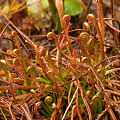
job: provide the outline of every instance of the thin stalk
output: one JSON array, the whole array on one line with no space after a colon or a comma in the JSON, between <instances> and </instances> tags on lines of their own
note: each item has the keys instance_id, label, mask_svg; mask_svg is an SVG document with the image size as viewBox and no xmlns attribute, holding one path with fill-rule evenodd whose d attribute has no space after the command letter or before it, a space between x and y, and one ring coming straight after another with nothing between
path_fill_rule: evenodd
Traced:
<instances>
[{"instance_id":1,"label":"thin stalk","mask_svg":"<svg viewBox=\"0 0 120 120\"><path fill-rule=\"evenodd\" d=\"M27 69L27 64L26 64L26 61L21 49L20 43L17 37L17 34L16 31L12 31L12 35L15 37L15 42L16 42L16 45L19 51L18 52L20 53L20 57L16 54L18 57L21 64L22 65L22 68L25 74L25 76L24 76L24 86L27 86L28 85L27 77L26 77L26 69ZM21 58L20 57L21 57Z\"/></svg>"},{"instance_id":2,"label":"thin stalk","mask_svg":"<svg viewBox=\"0 0 120 120\"><path fill-rule=\"evenodd\" d=\"M111 2L111 17L114 18L114 0L110 0ZM117 47L119 44L119 40L118 39L117 32L115 30L113 34ZM115 25L115 21L112 21L113 27L115 27L116 23Z\"/></svg>"},{"instance_id":3,"label":"thin stalk","mask_svg":"<svg viewBox=\"0 0 120 120\"><path fill-rule=\"evenodd\" d=\"M98 24L98 20L96 18L93 14L88 14L87 19L88 17L88 20L94 23L95 28L96 28L99 39L100 45L100 60L98 61L100 61L104 60L105 56L104 49L104 41L103 37L104 39L104 34L102 35ZM104 29L104 28L103 27L103 29ZM103 33L104 33L104 32L103 31Z\"/></svg>"},{"instance_id":4,"label":"thin stalk","mask_svg":"<svg viewBox=\"0 0 120 120\"><path fill-rule=\"evenodd\" d=\"M70 102L70 103L65 111L64 116L63 114L62 120L64 120L65 117L69 109L72 104L73 101L76 96L78 89L78 87L77 87L75 92L73 96L71 101Z\"/></svg>"},{"instance_id":5,"label":"thin stalk","mask_svg":"<svg viewBox=\"0 0 120 120\"><path fill-rule=\"evenodd\" d=\"M54 112L53 113L50 120L54 120L59 111L60 107L61 107L63 95L64 94L63 92L61 96L59 96L57 105Z\"/></svg>"},{"instance_id":6,"label":"thin stalk","mask_svg":"<svg viewBox=\"0 0 120 120\"><path fill-rule=\"evenodd\" d=\"M38 46L37 45L35 49L36 53L36 56L39 63L42 69L45 76L49 81L50 79L47 73L46 67L42 58L39 54L38 50Z\"/></svg>"}]
</instances>

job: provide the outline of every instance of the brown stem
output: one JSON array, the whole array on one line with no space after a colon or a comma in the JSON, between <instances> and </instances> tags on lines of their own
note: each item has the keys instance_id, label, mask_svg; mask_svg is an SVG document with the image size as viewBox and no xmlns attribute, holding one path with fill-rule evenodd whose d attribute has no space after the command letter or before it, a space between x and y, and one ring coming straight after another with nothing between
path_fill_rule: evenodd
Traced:
<instances>
[{"instance_id":1,"label":"brown stem","mask_svg":"<svg viewBox=\"0 0 120 120\"><path fill-rule=\"evenodd\" d=\"M50 120L54 120L56 116L57 115L62 103L62 99L63 95L59 96L57 105L54 112L53 113Z\"/></svg>"},{"instance_id":2,"label":"brown stem","mask_svg":"<svg viewBox=\"0 0 120 120\"><path fill-rule=\"evenodd\" d=\"M106 109L99 114L96 120L99 120L110 108L110 107L109 105Z\"/></svg>"},{"instance_id":3,"label":"brown stem","mask_svg":"<svg viewBox=\"0 0 120 120\"><path fill-rule=\"evenodd\" d=\"M113 120L117 120L117 119L112 109L110 109L112 108L108 109L108 112Z\"/></svg>"},{"instance_id":4,"label":"brown stem","mask_svg":"<svg viewBox=\"0 0 120 120\"><path fill-rule=\"evenodd\" d=\"M114 18L114 0L110 0L111 2L111 17ZM116 45L120 45L119 44L117 33L115 30L113 34L116 44ZM115 21L112 21L113 27L115 27L116 23L115 25Z\"/></svg>"}]
</instances>

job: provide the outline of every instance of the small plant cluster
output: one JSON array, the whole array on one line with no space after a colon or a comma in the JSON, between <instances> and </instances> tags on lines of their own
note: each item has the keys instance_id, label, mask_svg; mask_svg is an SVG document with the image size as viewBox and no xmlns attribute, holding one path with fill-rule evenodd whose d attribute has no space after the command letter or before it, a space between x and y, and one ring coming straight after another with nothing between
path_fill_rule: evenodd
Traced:
<instances>
[{"instance_id":1,"label":"small plant cluster","mask_svg":"<svg viewBox=\"0 0 120 120\"><path fill-rule=\"evenodd\" d=\"M45 47L41 45L39 46L29 39L29 37L22 33L8 18L0 9L1 13L9 24L14 28L11 32L11 37L16 46L15 49L8 50L7 52L0 51L3 54L10 56L5 59L0 60L0 76L1 74L0 83L0 118L5 120L10 119L14 120L21 119L34 120L32 119L45 120L87 120L97 120L101 119L112 120L116 120L120 119L120 89L119 91L120 83L120 60L119 39L114 33L119 33L120 31L113 26L108 24L107 21L109 19L104 18L102 8L99 0L96 0L97 6L97 18L92 14L87 14L87 21L83 23L83 29L78 29L70 30L71 25L70 21L71 17L68 15L64 15L61 21L63 31L57 35L51 31L47 35L47 40L53 40L56 47L52 51L48 51ZM108 45L113 47L113 53L109 54L104 51L107 41L106 32L106 28L110 29L110 31L114 31L113 36L113 40L115 41L115 45ZM70 33L74 34L75 31L80 34L75 37L70 36ZM22 43L20 37L18 36L22 36L25 40L26 43ZM26 48L26 45L28 45L30 49ZM25 54L27 52L31 55Z\"/></svg>"}]
</instances>

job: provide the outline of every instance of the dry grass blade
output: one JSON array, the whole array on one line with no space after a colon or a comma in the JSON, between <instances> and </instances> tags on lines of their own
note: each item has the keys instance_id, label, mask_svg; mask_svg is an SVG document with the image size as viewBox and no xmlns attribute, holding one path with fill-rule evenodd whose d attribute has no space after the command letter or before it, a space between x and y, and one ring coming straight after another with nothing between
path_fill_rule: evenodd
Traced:
<instances>
[{"instance_id":1,"label":"dry grass blade","mask_svg":"<svg viewBox=\"0 0 120 120\"><path fill-rule=\"evenodd\" d=\"M24 112L27 120L33 120L31 116L23 105L20 105L21 108Z\"/></svg>"},{"instance_id":2,"label":"dry grass blade","mask_svg":"<svg viewBox=\"0 0 120 120\"><path fill-rule=\"evenodd\" d=\"M83 91L81 86L80 83L78 85L81 95L84 105L85 103L86 108L89 118L89 120L92 120L92 113L89 105L87 101L83 95Z\"/></svg>"},{"instance_id":3,"label":"dry grass blade","mask_svg":"<svg viewBox=\"0 0 120 120\"><path fill-rule=\"evenodd\" d=\"M78 92L78 87L77 87L75 92L69 104L66 109L64 114L62 118L62 120L64 120L65 117L72 103L76 96L77 90Z\"/></svg>"},{"instance_id":4,"label":"dry grass blade","mask_svg":"<svg viewBox=\"0 0 120 120\"><path fill-rule=\"evenodd\" d=\"M105 108L104 112L103 110L101 114L99 114L96 120L99 120L110 108L110 106L106 107L108 108Z\"/></svg>"},{"instance_id":5,"label":"dry grass blade","mask_svg":"<svg viewBox=\"0 0 120 120\"><path fill-rule=\"evenodd\" d=\"M11 109L12 103L11 101L8 106L11 116L12 116L12 120L16 120L15 116L13 114Z\"/></svg>"},{"instance_id":6,"label":"dry grass blade","mask_svg":"<svg viewBox=\"0 0 120 120\"><path fill-rule=\"evenodd\" d=\"M7 119L4 113L3 112L1 107L0 106L0 110L5 120L7 120Z\"/></svg>"}]
</instances>

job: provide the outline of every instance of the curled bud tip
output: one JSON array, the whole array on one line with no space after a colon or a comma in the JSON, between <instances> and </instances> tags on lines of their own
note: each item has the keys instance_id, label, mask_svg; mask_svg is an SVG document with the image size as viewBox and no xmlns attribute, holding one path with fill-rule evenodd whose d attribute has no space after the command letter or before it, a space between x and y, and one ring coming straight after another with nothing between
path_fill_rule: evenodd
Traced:
<instances>
[{"instance_id":1,"label":"curled bud tip","mask_svg":"<svg viewBox=\"0 0 120 120\"><path fill-rule=\"evenodd\" d=\"M36 91L33 89L31 89L30 92L32 94L36 94Z\"/></svg>"},{"instance_id":2,"label":"curled bud tip","mask_svg":"<svg viewBox=\"0 0 120 120\"><path fill-rule=\"evenodd\" d=\"M46 102L51 103L53 100L54 99L50 96L47 96L45 99Z\"/></svg>"},{"instance_id":3,"label":"curled bud tip","mask_svg":"<svg viewBox=\"0 0 120 120\"><path fill-rule=\"evenodd\" d=\"M84 62L85 62L89 59L86 57L82 57L81 61Z\"/></svg>"},{"instance_id":4,"label":"curled bud tip","mask_svg":"<svg viewBox=\"0 0 120 120\"><path fill-rule=\"evenodd\" d=\"M86 32L82 32L79 36L80 41L81 40L88 41L90 37L90 35Z\"/></svg>"},{"instance_id":5,"label":"curled bud tip","mask_svg":"<svg viewBox=\"0 0 120 120\"><path fill-rule=\"evenodd\" d=\"M63 18L64 21L69 22L71 18L70 15L64 15Z\"/></svg>"},{"instance_id":6,"label":"curled bud tip","mask_svg":"<svg viewBox=\"0 0 120 120\"><path fill-rule=\"evenodd\" d=\"M95 20L95 16L93 14L89 14L88 13L87 18L89 21L94 21Z\"/></svg>"},{"instance_id":7,"label":"curled bud tip","mask_svg":"<svg viewBox=\"0 0 120 120\"><path fill-rule=\"evenodd\" d=\"M18 53L18 49L14 49L13 52L14 53Z\"/></svg>"},{"instance_id":8,"label":"curled bud tip","mask_svg":"<svg viewBox=\"0 0 120 120\"><path fill-rule=\"evenodd\" d=\"M47 34L47 38L50 40L51 40L56 37L56 34L52 32L50 32Z\"/></svg>"},{"instance_id":9,"label":"curled bud tip","mask_svg":"<svg viewBox=\"0 0 120 120\"><path fill-rule=\"evenodd\" d=\"M14 36L18 35L17 34L17 32L13 30L11 34Z\"/></svg>"},{"instance_id":10,"label":"curled bud tip","mask_svg":"<svg viewBox=\"0 0 120 120\"><path fill-rule=\"evenodd\" d=\"M83 25L83 29L86 29L84 30L90 31L90 27L88 23L86 22L84 22Z\"/></svg>"}]
</instances>

